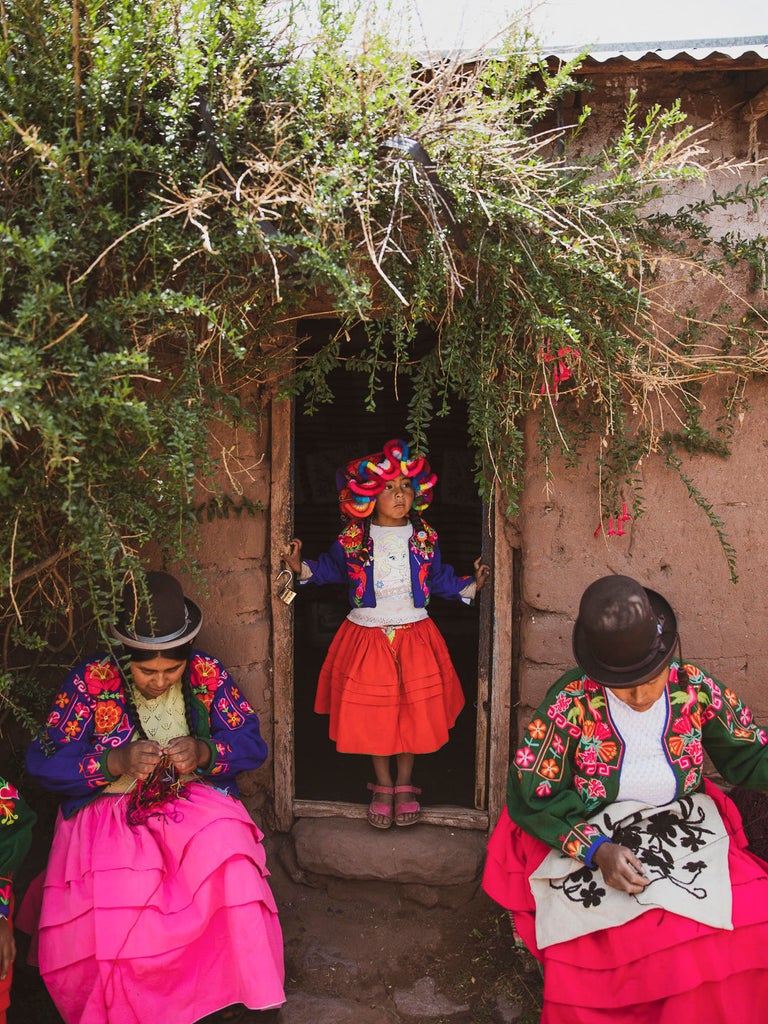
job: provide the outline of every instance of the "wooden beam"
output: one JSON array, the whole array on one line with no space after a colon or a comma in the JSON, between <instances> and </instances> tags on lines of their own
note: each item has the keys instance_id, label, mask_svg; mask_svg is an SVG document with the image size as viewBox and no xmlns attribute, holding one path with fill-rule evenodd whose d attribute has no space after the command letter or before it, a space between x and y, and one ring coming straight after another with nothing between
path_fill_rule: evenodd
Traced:
<instances>
[{"instance_id":1,"label":"wooden beam","mask_svg":"<svg viewBox=\"0 0 768 1024\"><path fill-rule=\"evenodd\" d=\"M503 512L504 498L497 492L494 508L493 611L491 693L488 814L490 828L494 826L506 803L506 783L509 765L512 704L512 610L513 606L514 562L509 525Z\"/></svg>"},{"instance_id":2,"label":"wooden beam","mask_svg":"<svg viewBox=\"0 0 768 1024\"><path fill-rule=\"evenodd\" d=\"M275 818L277 831L289 831L293 823L293 800L295 780L294 741L293 654L293 612L291 606L280 600L274 580L281 568L281 552L292 533L293 524L292 477L292 403L288 400L275 400L271 407L270 561L271 565L270 582L272 626L272 650L274 733L273 755Z\"/></svg>"},{"instance_id":3,"label":"wooden beam","mask_svg":"<svg viewBox=\"0 0 768 1024\"><path fill-rule=\"evenodd\" d=\"M748 122L758 120L768 114L768 86L765 87L759 91L746 103L741 112L741 119Z\"/></svg>"}]
</instances>

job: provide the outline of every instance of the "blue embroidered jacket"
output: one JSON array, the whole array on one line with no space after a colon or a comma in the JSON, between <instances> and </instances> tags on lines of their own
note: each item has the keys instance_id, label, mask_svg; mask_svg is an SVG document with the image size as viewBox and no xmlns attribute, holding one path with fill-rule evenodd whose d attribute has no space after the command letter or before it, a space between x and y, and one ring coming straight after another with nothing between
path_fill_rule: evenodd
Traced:
<instances>
[{"instance_id":1,"label":"blue embroidered jacket","mask_svg":"<svg viewBox=\"0 0 768 1024\"><path fill-rule=\"evenodd\" d=\"M312 572L311 578L300 582L320 585L330 583L347 583L349 587L349 600L352 607L376 607L373 571L374 555L373 540L369 538L367 547L363 545L363 529L359 522L353 521L346 526L329 550L314 560L304 559ZM452 567L442 562L436 532L424 522L423 529L414 532L409 541L409 558L413 603L416 608L426 608L432 595L454 600L461 600L461 593L473 580L474 576L457 576Z\"/></svg>"},{"instance_id":2,"label":"blue embroidered jacket","mask_svg":"<svg viewBox=\"0 0 768 1024\"><path fill-rule=\"evenodd\" d=\"M68 818L85 804L99 795L104 787L116 779L106 768L108 751L131 741L134 731L129 718L125 683L115 660L109 655L97 655L76 666L65 680L56 697L42 734L29 747L26 757L27 770L44 787L62 796L62 813ZM235 776L238 772L259 767L266 760L267 746L260 734L258 717L220 662L203 652L192 651L188 669L192 692L191 713L195 736L208 744L211 750L211 760L207 769L197 774L211 777L217 786L234 795L238 793Z\"/></svg>"}]
</instances>

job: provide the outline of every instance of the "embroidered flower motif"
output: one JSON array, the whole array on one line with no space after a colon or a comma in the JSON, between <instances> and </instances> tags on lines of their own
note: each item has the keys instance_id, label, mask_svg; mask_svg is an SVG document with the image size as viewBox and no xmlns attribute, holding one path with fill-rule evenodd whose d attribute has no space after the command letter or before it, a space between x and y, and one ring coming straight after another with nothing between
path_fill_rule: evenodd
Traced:
<instances>
[{"instance_id":1,"label":"embroidered flower motif","mask_svg":"<svg viewBox=\"0 0 768 1024\"><path fill-rule=\"evenodd\" d=\"M527 768L532 764L535 759L534 753L527 747L522 747L518 749L515 758L515 763L522 768Z\"/></svg>"},{"instance_id":2,"label":"embroidered flower motif","mask_svg":"<svg viewBox=\"0 0 768 1024\"><path fill-rule=\"evenodd\" d=\"M96 697L104 692L116 692L120 686L120 676L116 667L109 659L102 662L91 662L85 667L84 678L88 693Z\"/></svg>"},{"instance_id":3,"label":"embroidered flower motif","mask_svg":"<svg viewBox=\"0 0 768 1024\"><path fill-rule=\"evenodd\" d=\"M339 536L339 541L345 552L353 553L361 550L363 535L363 530L361 526L356 520L348 524Z\"/></svg>"},{"instance_id":4,"label":"embroidered flower motif","mask_svg":"<svg viewBox=\"0 0 768 1024\"><path fill-rule=\"evenodd\" d=\"M584 844L579 840L570 840L565 846L564 851L567 855L575 859L581 858L586 848Z\"/></svg>"},{"instance_id":5,"label":"embroidered flower motif","mask_svg":"<svg viewBox=\"0 0 768 1024\"><path fill-rule=\"evenodd\" d=\"M575 762L579 767L584 768L592 767L596 766L598 754L594 745L581 750L579 750L575 756Z\"/></svg>"},{"instance_id":6,"label":"embroidered flower motif","mask_svg":"<svg viewBox=\"0 0 768 1024\"><path fill-rule=\"evenodd\" d=\"M550 795L552 791L551 783L547 782L541 782L536 788L535 792L538 797L546 797Z\"/></svg>"},{"instance_id":7,"label":"embroidered flower motif","mask_svg":"<svg viewBox=\"0 0 768 1024\"><path fill-rule=\"evenodd\" d=\"M59 723L61 719L60 713L56 711L52 711L49 715L46 721L46 727L52 728L56 727Z\"/></svg>"},{"instance_id":8,"label":"embroidered flower motif","mask_svg":"<svg viewBox=\"0 0 768 1024\"><path fill-rule=\"evenodd\" d=\"M557 761L553 759L546 759L541 765L539 770L541 774L550 779L554 779L558 775L559 769Z\"/></svg>"},{"instance_id":9,"label":"embroidered flower motif","mask_svg":"<svg viewBox=\"0 0 768 1024\"><path fill-rule=\"evenodd\" d=\"M532 739L537 740L542 740L546 736L547 726L542 720L537 718L537 719L531 722L527 727Z\"/></svg>"},{"instance_id":10,"label":"embroidered flower motif","mask_svg":"<svg viewBox=\"0 0 768 1024\"><path fill-rule=\"evenodd\" d=\"M81 767L83 773L89 776L100 775L101 773L99 760L93 757L83 760Z\"/></svg>"},{"instance_id":11,"label":"embroidered flower motif","mask_svg":"<svg viewBox=\"0 0 768 1024\"><path fill-rule=\"evenodd\" d=\"M589 779L587 786L587 794L589 798L604 798L606 795L606 789L602 782L596 779Z\"/></svg>"},{"instance_id":12,"label":"embroidered flower motif","mask_svg":"<svg viewBox=\"0 0 768 1024\"><path fill-rule=\"evenodd\" d=\"M410 539L410 545L421 557L432 560L434 553L437 540L437 534L435 530L430 527L425 523L425 529L415 532Z\"/></svg>"},{"instance_id":13,"label":"embroidered flower motif","mask_svg":"<svg viewBox=\"0 0 768 1024\"><path fill-rule=\"evenodd\" d=\"M19 816L16 812L16 798L18 798L18 793L14 790L12 795L4 796L0 791L0 825L10 825L17 821Z\"/></svg>"},{"instance_id":14,"label":"embroidered flower motif","mask_svg":"<svg viewBox=\"0 0 768 1024\"><path fill-rule=\"evenodd\" d=\"M66 693L59 693L54 701L55 705L62 708L66 707L69 701L69 695Z\"/></svg>"},{"instance_id":15,"label":"embroidered flower motif","mask_svg":"<svg viewBox=\"0 0 768 1024\"><path fill-rule=\"evenodd\" d=\"M209 710L212 703L214 695L222 680L222 671L219 665L210 659L199 656L195 656L190 663L190 684L195 697Z\"/></svg>"},{"instance_id":16,"label":"embroidered flower motif","mask_svg":"<svg viewBox=\"0 0 768 1024\"><path fill-rule=\"evenodd\" d=\"M6 780L4 780L4 784L0 788L0 799L7 800L15 800L19 798L19 793L16 787Z\"/></svg>"},{"instance_id":17,"label":"embroidered flower motif","mask_svg":"<svg viewBox=\"0 0 768 1024\"><path fill-rule=\"evenodd\" d=\"M697 788L700 774L696 769L692 769L687 775L684 782L684 786L685 792L689 792Z\"/></svg>"},{"instance_id":18,"label":"embroidered flower motif","mask_svg":"<svg viewBox=\"0 0 768 1024\"><path fill-rule=\"evenodd\" d=\"M563 693L561 693L550 707L550 711L551 711L557 714L562 714L569 708L572 702L572 698L568 697Z\"/></svg>"},{"instance_id":19,"label":"embroidered flower motif","mask_svg":"<svg viewBox=\"0 0 768 1024\"><path fill-rule=\"evenodd\" d=\"M115 700L99 701L96 706L94 714L95 732L99 734L104 734L113 731L119 723L123 714L123 708Z\"/></svg>"}]
</instances>

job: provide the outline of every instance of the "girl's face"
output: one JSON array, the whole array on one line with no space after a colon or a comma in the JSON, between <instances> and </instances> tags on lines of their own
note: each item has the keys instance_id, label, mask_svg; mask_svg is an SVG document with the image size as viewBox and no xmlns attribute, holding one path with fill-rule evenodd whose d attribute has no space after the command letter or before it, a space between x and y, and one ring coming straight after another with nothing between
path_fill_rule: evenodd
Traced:
<instances>
[{"instance_id":1,"label":"girl's face","mask_svg":"<svg viewBox=\"0 0 768 1024\"><path fill-rule=\"evenodd\" d=\"M186 660L170 659L159 655L149 661L130 661L130 670L136 687L143 696L148 699L154 699L162 695L180 680L187 664Z\"/></svg>"},{"instance_id":2,"label":"girl's face","mask_svg":"<svg viewBox=\"0 0 768 1024\"><path fill-rule=\"evenodd\" d=\"M372 520L375 525L384 526L400 526L408 524L408 516L414 502L414 494L411 479L401 475L387 483L384 490L376 499Z\"/></svg>"},{"instance_id":3,"label":"girl's face","mask_svg":"<svg viewBox=\"0 0 768 1024\"><path fill-rule=\"evenodd\" d=\"M658 676L640 686L632 687L611 689L612 694L635 710L641 712L649 710L662 695L665 689L669 675L669 668L667 665Z\"/></svg>"}]
</instances>

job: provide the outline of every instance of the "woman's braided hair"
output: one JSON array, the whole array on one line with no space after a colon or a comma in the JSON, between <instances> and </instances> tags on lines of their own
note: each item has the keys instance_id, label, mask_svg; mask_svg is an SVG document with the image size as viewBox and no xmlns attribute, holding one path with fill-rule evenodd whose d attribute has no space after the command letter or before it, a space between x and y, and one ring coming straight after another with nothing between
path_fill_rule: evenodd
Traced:
<instances>
[{"instance_id":1,"label":"woman's braided hair","mask_svg":"<svg viewBox=\"0 0 768 1024\"><path fill-rule=\"evenodd\" d=\"M182 677L182 693L184 701L185 717L190 737L196 735L191 703L192 699L192 692L190 674L190 659L192 644L188 643L162 652L132 648L123 644L121 655L117 659L123 681L126 696L128 717L131 724L143 740L148 738L142 725L135 700L133 687L126 670L131 662L143 662L152 660L159 655L172 660L185 661L185 668Z\"/></svg>"}]
</instances>

